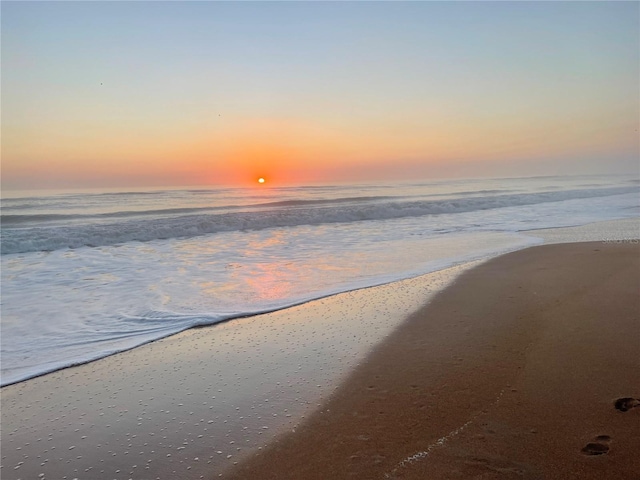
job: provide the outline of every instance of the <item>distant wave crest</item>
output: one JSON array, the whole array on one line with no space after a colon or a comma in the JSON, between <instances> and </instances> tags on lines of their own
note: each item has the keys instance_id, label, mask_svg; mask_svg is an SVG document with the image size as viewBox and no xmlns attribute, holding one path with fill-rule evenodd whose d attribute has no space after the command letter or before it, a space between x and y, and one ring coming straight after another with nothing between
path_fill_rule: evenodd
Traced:
<instances>
[{"instance_id":1,"label":"distant wave crest","mask_svg":"<svg viewBox=\"0 0 640 480\"><path fill-rule=\"evenodd\" d=\"M199 209L175 209L140 212L118 212L106 215L80 216L61 215L48 218L36 219L31 216L30 222L41 220L42 224L35 226L27 226L25 216L17 215L3 218L1 254L7 254L57 250L61 249L115 245L133 241L145 242L164 239L193 237L223 232L367 221L384 220L432 215L464 213L474 211L625 194L639 192L640 187L623 187L544 192L540 193L467 196L463 194L456 198L437 200L405 200L401 197L360 197L326 200L291 200L238 207L239 211L216 212L212 207L206 213ZM70 223L63 220L79 220ZM59 220L54 223L48 221Z\"/></svg>"},{"instance_id":2,"label":"distant wave crest","mask_svg":"<svg viewBox=\"0 0 640 480\"><path fill-rule=\"evenodd\" d=\"M204 207L190 207L144 210L129 210L95 214L3 214L0 218L1 225L7 227L21 225L37 222L56 222L92 219L104 219L134 217L145 217L163 215L191 214L224 210L243 210L261 208L288 207L292 208L306 206L324 205L395 199L400 199L404 197L384 196L370 196L366 197L350 197L331 199L321 199L305 200L299 199L241 205L216 207L212 206ZM26 207L10 206L13 210ZM122 197L132 195L126 192ZM33 208L29 204L27 208Z\"/></svg>"}]
</instances>

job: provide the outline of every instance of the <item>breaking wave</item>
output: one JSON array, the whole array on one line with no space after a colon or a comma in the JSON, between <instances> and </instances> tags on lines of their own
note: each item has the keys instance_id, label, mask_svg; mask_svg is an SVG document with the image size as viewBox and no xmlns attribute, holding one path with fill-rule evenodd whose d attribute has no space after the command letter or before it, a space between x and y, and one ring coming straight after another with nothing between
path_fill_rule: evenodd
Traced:
<instances>
[{"instance_id":1,"label":"breaking wave","mask_svg":"<svg viewBox=\"0 0 640 480\"><path fill-rule=\"evenodd\" d=\"M491 190L482 195L470 196L465 191L452 198L437 200L407 200L403 197L372 196L368 197L353 197L324 200L292 200L237 206L188 208L104 213L91 215L44 215L7 215L2 217L2 254L48 251L72 248L108 246L135 241L141 242L177 238L187 238L223 232L254 230L273 228L383 220L459 213L579 199L636 193L640 191L638 186L495 195Z\"/></svg>"}]
</instances>

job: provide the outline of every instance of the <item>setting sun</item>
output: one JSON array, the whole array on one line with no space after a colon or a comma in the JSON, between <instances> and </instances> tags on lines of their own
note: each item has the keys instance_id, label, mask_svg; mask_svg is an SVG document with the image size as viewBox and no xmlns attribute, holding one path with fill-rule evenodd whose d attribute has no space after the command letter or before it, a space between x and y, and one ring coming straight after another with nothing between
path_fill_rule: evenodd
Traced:
<instances>
[{"instance_id":1,"label":"setting sun","mask_svg":"<svg viewBox=\"0 0 640 480\"><path fill-rule=\"evenodd\" d=\"M258 179L258 183L262 184L265 183L265 179L261 177L261 178Z\"/></svg>"}]
</instances>

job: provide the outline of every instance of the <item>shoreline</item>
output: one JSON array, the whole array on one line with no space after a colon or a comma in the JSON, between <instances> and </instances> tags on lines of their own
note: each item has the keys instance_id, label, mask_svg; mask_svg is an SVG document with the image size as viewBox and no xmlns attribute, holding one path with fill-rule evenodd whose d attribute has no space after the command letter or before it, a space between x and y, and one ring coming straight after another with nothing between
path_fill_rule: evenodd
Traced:
<instances>
[{"instance_id":1,"label":"shoreline","mask_svg":"<svg viewBox=\"0 0 640 480\"><path fill-rule=\"evenodd\" d=\"M273 314L349 293L359 292L400 283L430 276L448 275L447 271L463 269L473 264L511 252L528 248L543 241L539 238L520 234L515 231L515 236L526 237L526 243L510 246L497 251L489 250L479 251L445 260L441 263L437 261L423 272L423 269L389 274L364 282L358 282L321 293L312 294L307 297L279 306L253 312L247 312L205 324L198 324L185 327L181 330L171 332L136 344L131 346L116 350L106 354L86 360L79 360L73 363L62 366L57 365L48 370L23 378L11 380L0 386L2 388L38 378L70 368L74 368L133 350L155 342L170 338L193 329L208 328L219 326L226 323Z\"/></svg>"},{"instance_id":2,"label":"shoreline","mask_svg":"<svg viewBox=\"0 0 640 480\"><path fill-rule=\"evenodd\" d=\"M638 427L640 423L640 407L623 412L615 407L618 398L640 399L640 348L638 344L640 247L636 244L606 244L598 242L538 246L497 257L467 272L390 335L297 432L284 436L231 472L230 478L281 478L522 478L629 479L640 471Z\"/></svg>"},{"instance_id":3,"label":"shoreline","mask_svg":"<svg viewBox=\"0 0 640 480\"><path fill-rule=\"evenodd\" d=\"M513 273L503 265L505 258L525 258L537 249L598 250L604 257L617 250L638 251L637 245L596 243L589 244L544 245L515 251L489 260L458 275L454 268L449 278L430 275L337 295L284 310L199 329L192 329L136 349L2 388L2 478L147 478L174 479L223 477L252 478L250 470L260 464L261 478L315 478L332 478L321 465L331 464L335 478L343 478L355 466L355 478L421 478L426 456L430 467L447 452L439 445L471 440L466 452L472 452L478 435L495 442L503 433L504 420L477 431L482 414L515 398L522 389L516 382L530 349L543 330L504 318L481 330L459 311L455 321L432 324L428 337L409 327L426 312L460 310L441 303L464 283L476 282L471 291L475 315L490 301L506 297L497 284ZM344 390L358 384L353 380L362 370L385 367L379 352L395 342L398 349L390 358L401 366L386 372L399 381L407 369L419 373L419 382L385 388L366 379L351 401L392 399L392 407L355 416L374 426L372 419L385 419L377 433L336 436L306 451L301 437L325 429L344 407ZM417 407L420 414L410 423L418 429L425 416L440 423L436 432L411 440L392 432L394 409L410 414ZM490 459L476 455L464 465L482 472L504 469L531 475L536 472L507 462L494 452ZM351 453L347 459L331 453L331 439L340 439L341 444L374 445L376 449L404 447L394 455ZM276 458L301 459L311 466L314 452L320 465L298 477ZM588 460L615 459L623 436L609 431L611 452ZM579 264L563 277L567 284L583 281ZM629 269L627 263L598 266L596 278L606 269ZM640 408L626 412L626 420L637 418ZM638 397L640 392L620 391L616 395ZM516 291L508 303L512 309L518 306ZM567 256L551 258L552 269ZM551 294L566 295L566 284ZM419 356L426 351L435 356L430 360ZM487 269L493 272L492 282L486 282ZM482 293L493 284L493 296ZM610 340L616 347L626 338ZM545 276L534 269L529 276ZM608 408L614 398L598 406ZM265 467L266 452L272 458ZM286 450L293 440L295 449ZM529 281L520 273L520 282Z\"/></svg>"},{"instance_id":4,"label":"shoreline","mask_svg":"<svg viewBox=\"0 0 640 480\"><path fill-rule=\"evenodd\" d=\"M371 284L350 286L346 290L332 291L316 296L295 301L285 305L251 313L245 313L206 324L188 326L182 329L123 348L118 347L115 351L85 360L79 360L60 366L59 362L45 371L10 380L0 386L2 388L37 378L69 368L73 368L134 349L181 333L192 329L213 327L224 323L268 314L300 306L316 301L350 292L383 286L441 272L478 261L485 261L509 253L529 248L537 244L570 243L585 241L599 241L605 238L611 242L623 242L632 240L640 237L640 217L631 217L590 223L574 226L515 231L510 233L516 236L527 238L529 243L521 245L508 247L498 252L476 252L453 260L449 259L445 262L445 266L440 265L433 270L421 274L416 271L392 274L383 280L379 279Z\"/></svg>"}]
</instances>

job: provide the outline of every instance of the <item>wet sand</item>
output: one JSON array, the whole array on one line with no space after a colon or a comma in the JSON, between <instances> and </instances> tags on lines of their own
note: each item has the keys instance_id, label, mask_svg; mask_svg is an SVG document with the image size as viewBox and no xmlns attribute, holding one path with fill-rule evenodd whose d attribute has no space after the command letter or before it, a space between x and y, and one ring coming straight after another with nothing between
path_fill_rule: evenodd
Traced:
<instances>
[{"instance_id":1,"label":"wet sand","mask_svg":"<svg viewBox=\"0 0 640 480\"><path fill-rule=\"evenodd\" d=\"M640 246L635 242L609 243L595 242L534 247L499 257L463 274L456 282L410 318L371 353L322 407L297 431L281 437L234 469L232 479L287 479L394 478L421 479L640 479L640 340Z\"/></svg>"}]
</instances>

